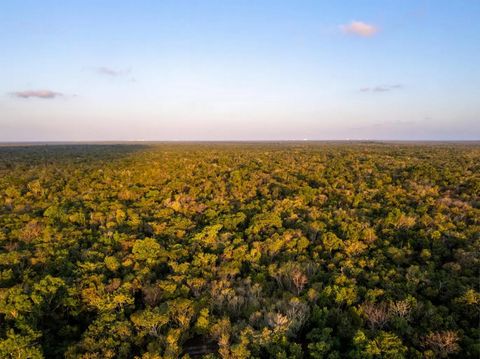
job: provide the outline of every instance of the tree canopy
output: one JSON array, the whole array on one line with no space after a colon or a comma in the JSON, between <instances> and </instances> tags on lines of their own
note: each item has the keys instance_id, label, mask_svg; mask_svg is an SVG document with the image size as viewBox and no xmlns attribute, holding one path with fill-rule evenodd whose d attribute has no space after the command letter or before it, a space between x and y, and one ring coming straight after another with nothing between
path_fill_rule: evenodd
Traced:
<instances>
[{"instance_id":1,"label":"tree canopy","mask_svg":"<svg viewBox=\"0 0 480 359\"><path fill-rule=\"evenodd\" d=\"M454 357L475 358L480 357L480 146L476 144L308 143L219 143L127 145L55 145L0 147L0 358L170 358L185 357L226 358L430 358Z\"/></svg>"}]
</instances>

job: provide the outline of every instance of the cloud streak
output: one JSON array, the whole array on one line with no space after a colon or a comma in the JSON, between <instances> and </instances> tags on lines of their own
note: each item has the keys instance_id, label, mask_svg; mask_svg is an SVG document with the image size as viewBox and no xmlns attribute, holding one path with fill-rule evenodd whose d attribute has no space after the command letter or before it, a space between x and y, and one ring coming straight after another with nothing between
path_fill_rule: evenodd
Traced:
<instances>
[{"instance_id":1,"label":"cloud streak","mask_svg":"<svg viewBox=\"0 0 480 359\"><path fill-rule=\"evenodd\" d=\"M95 70L98 74L113 77L117 77L127 75L131 73L131 71L130 69L122 70L118 70L103 66L99 67L96 67Z\"/></svg>"},{"instance_id":2,"label":"cloud streak","mask_svg":"<svg viewBox=\"0 0 480 359\"><path fill-rule=\"evenodd\" d=\"M28 99L30 98L51 99L52 99L65 96L62 93L49 90L24 90L26 91L22 91L12 92L11 95L18 98Z\"/></svg>"},{"instance_id":3,"label":"cloud streak","mask_svg":"<svg viewBox=\"0 0 480 359\"><path fill-rule=\"evenodd\" d=\"M365 87L360 89L360 92L369 92L378 93L387 92L400 89L403 88L403 85L399 84L393 84L391 85L383 85L372 87Z\"/></svg>"},{"instance_id":4,"label":"cloud streak","mask_svg":"<svg viewBox=\"0 0 480 359\"><path fill-rule=\"evenodd\" d=\"M348 24L341 25L340 28L345 34L348 34L363 37L371 37L378 33L379 29L377 26L360 21L353 21Z\"/></svg>"}]
</instances>

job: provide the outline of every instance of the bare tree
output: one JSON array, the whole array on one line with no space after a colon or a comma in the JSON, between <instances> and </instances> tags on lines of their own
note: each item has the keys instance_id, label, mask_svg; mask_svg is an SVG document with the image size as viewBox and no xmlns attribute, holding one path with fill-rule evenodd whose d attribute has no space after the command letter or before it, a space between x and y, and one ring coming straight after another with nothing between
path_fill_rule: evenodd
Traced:
<instances>
[{"instance_id":1,"label":"bare tree","mask_svg":"<svg viewBox=\"0 0 480 359\"><path fill-rule=\"evenodd\" d=\"M302 302L298 298L294 298L289 301L288 306L286 311L286 315L291 324L289 330L294 333L298 331L305 323L308 317L309 311L308 305Z\"/></svg>"},{"instance_id":2,"label":"bare tree","mask_svg":"<svg viewBox=\"0 0 480 359\"><path fill-rule=\"evenodd\" d=\"M296 290L296 293L298 296L308 282L306 275L302 273L299 269L294 269L292 273L291 274L291 279L294 286Z\"/></svg>"},{"instance_id":3,"label":"bare tree","mask_svg":"<svg viewBox=\"0 0 480 359\"><path fill-rule=\"evenodd\" d=\"M410 303L404 300L400 301L395 301L390 303L389 308L391 315L403 318L407 318L409 315L412 309Z\"/></svg>"},{"instance_id":4,"label":"bare tree","mask_svg":"<svg viewBox=\"0 0 480 359\"><path fill-rule=\"evenodd\" d=\"M146 286L142 289L143 299L145 304L152 307L157 305L160 299L161 294L161 290L159 287L154 285L155 286Z\"/></svg>"},{"instance_id":5,"label":"bare tree","mask_svg":"<svg viewBox=\"0 0 480 359\"><path fill-rule=\"evenodd\" d=\"M458 334L453 331L444 331L440 332L436 332L428 334L424 339L424 345L429 348L433 350L438 357L445 358L450 354L458 352L460 348L458 344L459 338Z\"/></svg>"},{"instance_id":6,"label":"bare tree","mask_svg":"<svg viewBox=\"0 0 480 359\"><path fill-rule=\"evenodd\" d=\"M269 313L267 316L267 321L268 325L274 329L276 331L283 331L287 330L287 329L290 324L290 322L287 316L279 312L275 312L277 313Z\"/></svg>"},{"instance_id":7,"label":"bare tree","mask_svg":"<svg viewBox=\"0 0 480 359\"><path fill-rule=\"evenodd\" d=\"M388 308L388 306L384 303L380 303L376 304L374 303L366 302L361 305L361 308L364 314L369 325L371 330L375 330L378 328L383 328L386 324L390 318L390 314Z\"/></svg>"},{"instance_id":8,"label":"bare tree","mask_svg":"<svg viewBox=\"0 0 480 359\"><path fill-rule=\"evenodd\" d=\"M20 239L28 243L37 238L40 237L43 231L43 225L36 220L33 220L28 223L25 226L21 231L20 234Z\"/></svg>"}]
</instances>

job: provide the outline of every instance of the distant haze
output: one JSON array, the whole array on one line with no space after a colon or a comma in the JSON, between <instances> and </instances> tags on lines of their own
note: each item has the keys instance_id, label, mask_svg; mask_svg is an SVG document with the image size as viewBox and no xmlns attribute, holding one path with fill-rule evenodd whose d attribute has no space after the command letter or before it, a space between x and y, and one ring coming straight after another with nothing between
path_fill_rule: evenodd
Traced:
<instances>
[{"instance_id":1,"label":"distant haze","mask_svg":"<svg viewBox=\"0 0 480 359\"><path fill-rule=\"evenodd\" d=\"M30 1L1 1L0 9L0 141L195 140L335 140L358 139L405 140L480 140L480 21L480 1L302 1L225 1L217 0L177 1Z\"/></svg>"}]
</instances>

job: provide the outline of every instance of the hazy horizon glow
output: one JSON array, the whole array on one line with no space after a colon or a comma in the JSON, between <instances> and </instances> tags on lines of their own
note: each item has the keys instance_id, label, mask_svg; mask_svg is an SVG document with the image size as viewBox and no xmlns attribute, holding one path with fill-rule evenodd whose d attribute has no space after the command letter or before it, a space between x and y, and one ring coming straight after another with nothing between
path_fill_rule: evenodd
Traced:
<instances>
[{"instance_id":1,"label":"hazy horizon glow","mask_svg":"<svg viewBox=\"0 0 480 359\"><path fill-rule=\"evenodd\" d=\"M480 139L480 48L480 1L343 1L223 1L217 0L116 2L112 1L31 1L1 2L0 10L0 141L205 140L377 139L382 140L476 140Z\"/></svg>"}]
</instances>

